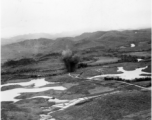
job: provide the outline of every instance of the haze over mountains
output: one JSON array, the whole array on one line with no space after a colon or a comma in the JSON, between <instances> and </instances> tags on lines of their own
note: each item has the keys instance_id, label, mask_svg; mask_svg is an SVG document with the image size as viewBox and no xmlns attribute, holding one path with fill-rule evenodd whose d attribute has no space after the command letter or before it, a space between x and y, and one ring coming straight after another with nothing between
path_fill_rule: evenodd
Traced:
<instances>
[{"instance_id":1,"label":"haze over mountains","mask_svg":"<svg viewBox=\"0 0 152 120\"><path fill-rule=\"evenodd\" d=\"M43 38L50 39L54 39L62 37L71 36L76 36L77 34L78 33L70 32L65 32L61 33L52 34L46 33L36 33L30 34L20 35L12 37L6 38L1 38L1 45L4 45L13 43L20 42L25 40L29 40Z\"/></svg>"},{"instance_id":2,"label":"haze over mountains","mask_svg":"<svg viewBox=\"0 0 152 120\"><path fill-rule=\"evenodd\" d=\"M26 57L32 57L33 55L40 54L44 54L56 52L60 52L65 49L66 49L67 45L70 49L77 50L81 50L96 47L102 47L105 49L118 49L118 47L128 45L133 42L134 43L144 42L149 41L150 43L151 37L151 29L143 29L139 30L134 30L114 31L100 31L89 33L84 33L78 36L74 37L60 37L55 40L52 40L57 36L53 36L49 34L38 34L40 35L35 34L23 35L12 38L13 43L5 45L2 46L2 62L4 62L11 59L18 59ZM148 50L149 47L144 48Z\"/></svg>"}]
</instances>

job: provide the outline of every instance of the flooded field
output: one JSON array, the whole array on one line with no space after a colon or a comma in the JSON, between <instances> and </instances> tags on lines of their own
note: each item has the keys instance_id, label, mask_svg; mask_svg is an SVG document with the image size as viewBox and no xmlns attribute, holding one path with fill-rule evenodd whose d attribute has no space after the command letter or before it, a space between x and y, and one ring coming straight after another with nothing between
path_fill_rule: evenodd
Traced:
<instances>
[{"instance_id":1,"label":"flooded field","mask_svg":"<svg viewBox=\"0 0 152 120\"><path fill-rule=\"evenodd\" d=\"M122 68L124 67L118 67L117 73L118 72L123 72L120 74L110 74L100 75L92 77L87 78L90 79L94 79L102 77L117 77L128 80L132 80L136 78L143 78L147 76L141 76L141 74L148 74L148 75L152 73L143 72L142 70L146 69L148 66L147 66L142 68L138 68L135 70L131 71L127 71Z\"/></svg>"},{"instance_id":2,"label":"flooded field","mask_svg":"<svg viewBox=\"0 0 152 120\"><path fill-rule=\"evenodd\" d=\"M12 83L5 84L0 86L3 87L9 86L7 87L14 85L19 85L23 88L16 88L8 90L2 91L1 94L1 101L12 101L16 102L20 100L16 99L14 98L18 96L22 93L25 93L38 92L46 91L51 89L56 90L65 90L66 88L62 86L46 87L42 87L48 84L53 84L55 83L50 83L46 81L45 81L44 77L43 79L32 80L28 82ZM30 86L29 88L27 87Z\"/></svg>"},{"instance_id":3,"label":"flooded field","mask_svg":"<svg viewBox=\"0 0 152 120\"><path fill-rule=\"evenodd\" d=\"M41 111L45 112L45 114L39 114L40 118L40 120L46 120L50 119L51 120L55 120L51 114L53 114L57 112L63 111L76 105L80 104L80 105L88 102L93 99L97 98L104 95L110 95L115 94L121 92L121 86L125 88L124 84L126 87L130 85L132 86L134 84L126 84L125 82L120 84L121 85L115 85L114 89L111 85L116 83L117 82L113 82L109 83L105 81L101 81L101 83L91 81L89 80L95 80L97 81L101 79L101 77L119 77L123 79L131 80L137 78L142 78L147 76L141 76L141 74L146 74L148 75L152 73L143 72L142 70L146 69L148 67L146 66L141 68L137 68L134 70L127 71L122 68L124 67L118 67L117 72L121 72L118 74L104 74L86 78L87 81L84 83L87 85L86 83L90 81L90 83L94 83L96 84L94 88L89 89L89 87L87 88L89 93L88 95L83 95L87 97L80 97L73 99L56 98L57 96L55 95L56 91L58 93L64 94L67 96L68 91L73 88L77 86L81 86L81 84L75 83L74 84L70 83L64 83L60 84L59 82L50 82L45 80L45 78L38 79L34 79L30 81L26 82L21 82L9 83L1 85L1 88L18 85L21 87L17 88L11 88L7 90L1 91L1 100L2 102L13 101L17 106L21 100L24 104L24 100L31 100L31 101L35 99L43 99L47 100L47 103L52 103L54 104L50 106L40 107ZM54 94L46 95L39 95L36 93L44 93L48 91L53 89L54 93ZM35 95L32 97L28 97L20 99L18 97L23 94L25 95L29 93ZM68 76L74 79L81 79L78 75L74 76L75 75L68 74ZM144 87L139 87L140 89L144 89ZM138 85L134 85L134 87L138 87ZM118 86L119 90L116 89Z\"/></svg>"}]
</instances>

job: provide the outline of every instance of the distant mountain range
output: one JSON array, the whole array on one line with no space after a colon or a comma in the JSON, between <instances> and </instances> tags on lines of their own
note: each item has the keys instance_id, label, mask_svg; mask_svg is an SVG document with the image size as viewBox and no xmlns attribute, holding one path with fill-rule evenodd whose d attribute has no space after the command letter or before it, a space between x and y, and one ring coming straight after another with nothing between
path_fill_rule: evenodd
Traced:
<instances>
[{"instance_id":1,"label":"distant mountain range","mask_svg":"<svg viewBox=\"0 0 152 120\"><path fill-rule=\"evenodd\" d=\"M53 39L69 36L73 36L77 34L75 34L71 32L72 33L66 32L62 33L53 34L43 33L39 33L31 34L19 35L14 37L8 38L1 38L1 45L4 45L13 43L20 42L26 40L30 40L43 38L48 39L52 39L55 40Z\"/></svg>"},{"instance_id":2,"label":"distant mountain range","mask_svg":"<svg viewBox=\"0 0 152 120\"><path fill-rule=\"evenodd\" d=\"M1 52L2 62L4 62L11 59L18 59L26 57L32 57L33 55L40 54L44 54L56 52L60 52L65 49L66 49L67 45L70 49L77 50L82 50L99 46L108 49L116 49L121 46L132 43L133 42L134 43L138 42L147 41L151 42L151 29L143 29L139 30L134 30L114 31L100 31L89 33L84 33L78 36L74 37L64 37L56 38L56 40L53 40L53 37L55 38L55 37L48 34L44 34L34 35L34 34L18 36L13 38L11 38L14 43L9 44L1 46Z\"/></svg>"},{"instance_id":3,"label":"distant mountain range","mask_svg":"<svg viewBox=\"0 0 152 120\"><path fill-rule=\"evenodd\" d=\"M2 45L9 44L22 41L30 39L34 39L45 38L50 39L51 37L51 39L55 37L55 36L50 35L50 34L41 33L39 34L31 34L21 35L10 38L2 38L1 41Z\"/></svg>"}]
</instances>

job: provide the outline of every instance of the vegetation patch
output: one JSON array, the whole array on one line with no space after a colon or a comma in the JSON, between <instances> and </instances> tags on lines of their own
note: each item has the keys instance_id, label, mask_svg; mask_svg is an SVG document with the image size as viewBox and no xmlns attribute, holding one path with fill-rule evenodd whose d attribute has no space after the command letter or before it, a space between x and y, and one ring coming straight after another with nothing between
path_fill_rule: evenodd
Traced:
<instances>
[{"instance_id":1,"label":"vegetation patch","mask_svg":"<svg viewBox=\"0 0 152 120\"><path fill-rule=\"evenodd\" d=\"M113 63L118 62L119 58L113 57L98 57L100 58L95 58L98 60L92 63L89 63L89 65L101 65L107 63L105 64L109 63Z\"/></svg>"},{"instance_id":2,"label":"vegetation patch","mask_svg":"<svg viewBox=\"0 0 152 120\"><path fill-rule=\"evenodd\" d=\"M105 92L113 90L114 89L107 87L100 86L96 87L93 89L88 90L90 94L104 93Z\"/></svg>"},{"instance_id":3,"label":"vegetation patch","mask_svg":"<svg viewBox=\"0 0 152 120\"><path fill-rule=\"evenodd\" d=\"M140 57L150 57L151 55L151 53L149 52L130 52L132 53L127 53L127 55L130 55Z\"/></svg>"},{"instance_id":4,"label":"vegetation patch","mask_svg":"<svg viewBox=\"0 0 152 120\"><path fill-rule=\"evenodd\" d=\"M36 120L40 117L38 115L31 113L31 112L28 108L24 107L19 107L11 102L2 102L1 105L1 119L4 120Z\"/></svg>"},{"instance_id":5,"label":"vegetation patch","mask_svg":"<svg viewBox=\"0 0 152 120\"><path fill-rule=\"evenodd\" d=\"M151 72L151 65L147 65L149 66L145 69L141 71L152 73Z\"/></svg>"},{"instance_id":6,"label":"vegetation patch","mask_svg":"<svg viewBox=\"0 0 152 120\"><path fill-rule=\"evenodd\" d=\"M63 74L65 75L60 75L52 77L53 76L49 77L46 77L46 81L53 82L67 83L75 83L83 81L86 81L88 79L78 78L74 78L68 75L69 74Z\"/></svg>"},{"instance_id":7,"label":"vegetation patch","mask_svg":"<svg viewBox=\"0 0 152 120\"><path fill-rule=\"evenodd\" d=\"M145 87L151 87L151 81L139 81L132 83L134 84Z\"/></svg>"},{"instance_id":8,"label":"vegetation patch","mask_svg":"<svg viewBox=\"0 0 152 120\"><path fill-rule=\"evenodd\" d=\"M1 91L10 90L11 89L18 88L22 88L22 86L20 85L8 85L10 86L5 86L1 87Z\"/></svg>"},{"instance_id":9,"label":"vegetation patch","mask_svg":"<svg viewBox=\"0 0 152 120\"><path fill-rule=\"evenodd\" d=\"M34 59L30 58L23 58L25 59L15 60L10 60L6 62L1 66L3 67L4 66L5 67L10 66L14 67L18 66L22 66L34 63L36 62Z\"/></svg>"},{"instance_id":10,"label":"vegetation patch","mask_svg":"<svg viewBox=\"0 0 152 120\"><path fill-rule=\"evenodd\" d=\"M138 60L138 57L129 55L121 55L120 58L121 59L117 61L120 62L138 62L137 58Z\"/></svg>"}]
</instances>

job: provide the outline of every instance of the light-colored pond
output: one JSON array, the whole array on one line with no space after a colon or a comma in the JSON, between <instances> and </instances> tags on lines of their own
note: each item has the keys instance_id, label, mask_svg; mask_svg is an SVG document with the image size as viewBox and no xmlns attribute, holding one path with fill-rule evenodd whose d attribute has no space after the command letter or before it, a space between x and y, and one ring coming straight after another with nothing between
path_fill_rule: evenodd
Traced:
<instances>
[{"instance_id":1,"label":"light-colored pond","mask_svg":"<svg viewBox=\"0 0 152 120\"><path fill-rule=\"evenodd\" d=\"M131 47L135 47L135 44L131 44Z\"/></svg>"},{"instance_id":2,"label":"light-colored pond","mask_svg":"<svg viewBox=\"0 0 152 120\"><path fill-rule=\"evenodd\" d=\"M99 75L91 77L88 77L88 79L93 79L103 77L117 77L128 80L132 80L136 78L143 78L147 76L141 76L141 74L150 74L152 73L143 72L142 70L148 67L146 66L147 67L139 68L138 68L132 71L127 71L122 68L124 67L118 67L118 68L117 72L123 72L119 74L107 74Z\"/></svg>"},{"instance_id":3,"label":"light-colored pond","mask_svg":"<svg viewBox=\"0 0 152 120\"><path fill-rule=\"evenodd\" d=\"M26 86L34 84L34 87L32 88L16 88L4 91L1 91L1 101L12 101L16 102L20 100L18 99L16 99L14 98L18 96L22 93L26 93L39 92L46 91L51 89L56 90L66 90L66 88L62 86L46 87L41 87L47 84L53 84L55 83L51 83L44 80L46 79L35 79L37 80L32 80L28 82L14 83L10 83L2 85L1 86L1 87L6 86L13 85L17 85Z\"/></svg>"},{"instance_id":4,"label":"light-colored pond","mask_svg":"<svg viewBox=\"0 0 152 120\"><path fill-rule=\"evenodd\" d=\"M45 78L40 78L42 79L36 79L26 82L10 83L6 83L8 84L1 85L1 87L5 86L14 85L18 85L25 86L34 85L34 87L39 87L49 84L55 84L53 82L49 82L45 81Z\"/></svg>"},{"instance_id":5,"label":"light-colored pond","mask_svg":"<svg viewBox=\"0 0 152 120\"><path fill-rule=\"evenodd\" d=\"M22 93L26 93L39 92L46 91L51 89L56 90L63 90L67 89L61 86L56 86L54 87L50 87L36 88L29 88L31 89L25 88L19 88L3 91L1 91L1 101L12 101L16 102L20 100L18 99L16 99L14 98L18 96Z\"/></svg>"},{"instance_id":6,"label":"light-colored pond","mask_svg":"<svg viewBox=\"0 0 152 120\"><path fill-rule=\"evenodd\" d=\"M137 59L138 62L142 61L144 59Z\"/></svg>"}]
</instances>

